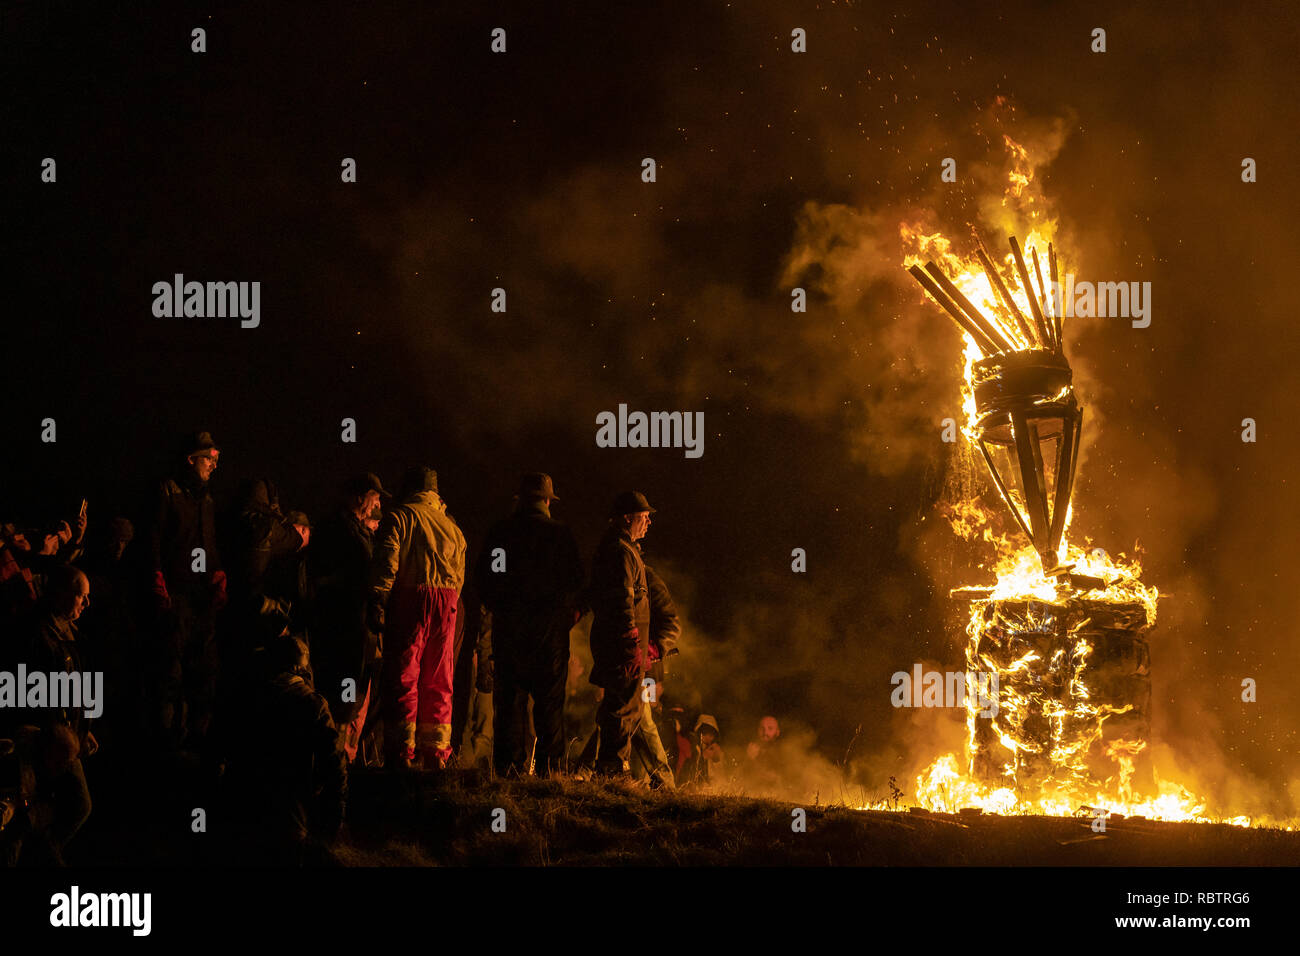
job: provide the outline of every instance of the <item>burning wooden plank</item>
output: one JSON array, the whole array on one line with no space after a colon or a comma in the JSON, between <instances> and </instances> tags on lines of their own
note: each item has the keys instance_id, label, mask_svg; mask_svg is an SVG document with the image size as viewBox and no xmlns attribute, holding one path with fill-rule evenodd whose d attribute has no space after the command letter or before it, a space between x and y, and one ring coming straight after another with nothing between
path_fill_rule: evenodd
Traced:
<instances>
[{"instance_id":1,"label":"burning wooden plank","mask_svg":"<svg viewBox=\"0 0 1300 956\"><path fill-rule=\"evenodd\" d=\"M1021 336L1028 346L1032 347L1036 340L1030 326L1016 304L1000 274L988 254L978 233L973 231L977 246L976 254L988 277L1008 321L1014 323L1013 327L1018 329Z\"/></svg>"},{"instance_id":2,"label":"burning wooden plank","mask_svg":"<svg viewBox=\"0 0 1300 956\"><path fill-rule=\"evenodd\" d=\"M1063 350L1063 303L1061 297L1057 261L1053 244L1049 243L1048 248L1050 279L1052 284L1054 307L1054 321L1056 338L1061 350Z\"/></svg>"},{"instance_id":3,"label":"burning wooden plank","mask_svg":"<svg viewBox=\"0 0 1300 956\"><path fill-rule=\"evenodd\" d=\"M927 292L954 320L963 329L974 339L978 347L987 355L994 355L1001 351L996 344L975 325L928 275L918 265L913 265L908 270Z\"/></svg>"},{"instance_id":4,"label":"burning wooden plank","mask_svg":"<svg viewBox=\"0 0 1300 956\"><path fill-rule=\"evenodd\" d=\"M926 265L926 270L950 298L954 300L970 319L997 347L1000 352L1016 352L1016 347L1000 330L986 319L983 315L947 277L934 262L930 261Z\"/></svg>"},{"instance_id":5,"label":"burning wooden plank","mask_svg":"<svg viewBox=\"0 0 1300 956\"><path fill-rule=\"evenodd\" d=\"M1046 324L1052 346L1055 351L1061 352L1061 342L1055 335L1055 313L1048 313L1048 306L1049 300L1046 294L1047 290L1044 282L1039 254L1035 248L1029 248L1029 254L1034 263L1038 286L1038 295L1043 311L1046 315Z\"/></svg>"},{"instance_id":6,"label":"burning wooden plank","mask_svg":"<svg viewBox=\"0 0 1300 956\"><path fill-rule=\"evenodd\" d=\"M1047 330L1045 320L1034 291L1020 246L1015 236L1010 236L1009 240L1016 266L1028 299L1038 335L1039 342L1046 347L1051 347L1051 338Z\"/></svg>"}]
</instances>

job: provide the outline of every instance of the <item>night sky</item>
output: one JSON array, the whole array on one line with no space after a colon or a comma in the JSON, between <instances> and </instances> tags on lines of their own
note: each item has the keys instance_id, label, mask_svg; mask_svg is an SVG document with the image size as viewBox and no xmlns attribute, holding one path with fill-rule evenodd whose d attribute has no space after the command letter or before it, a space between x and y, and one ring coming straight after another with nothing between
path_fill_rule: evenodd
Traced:
<instances>
[{"instance_id":1,"label":"night sky","mask_svg":"<svg viewBox=\"0 0 1300 956\"><path fill-rule=\"evenodd\" d=\"M1296 636L1297 316L1296 19L1286 5L1180 4L1180 21L1119 5L923 4L889 12L873 4L318 4L305 14L251 5L23 4L6 12L1 42L7 67L5 413L0 419L0 518L90 503L92 523L139 507L184 432L209 428L223 449L213 493L228 496L245 477L273 477L286 505L324 516L346 474L372 469L391 485L409 462L429 463L474 552L489 522L506 512L520 472L547 470L588 557L615 492L637 487L659 510L645 547L685 606L692 681L737 746L769 710L833 761L852 743L867 785L933 757L913 712L890 709L888 675L919 661L956 670L963 641L949 588L987 582L986 555L956 540L935 510L952 454L939 440L939 419L959 413L960 337L903 271L899 223L926 220L962 243L972 220L987 228L1006 175L1005 133L1039 158L1033 190L1059 224L1059 247L1081 279L1152 282L1152 326L1079 318L1065 335L1086 417L1073 535L1117 552L1143 547L1146 580L1166 593L1152 642L1157 741L1203 790L1238 808L1294 813L1300 801L1300 642ZM705 454L595 447L595 416L622 403L633 409L705 412ZM154 318L152 286L178 273L197 281L261 281L261 327L241 330L237 319ZM790 312L793 286L809 289L808 313ZM1240 702L1241 678L1259 680L1258 703ZM941 184L939 163L956 157L959 182ZM490 52L490 30L507 29L507 53ZM1107 29L1108 53L1089 51L1095 26ZM57 159L57 183L40 182L42 158ZM358 442L340 442L342 418L356 418ZM790 572L794 547L807 549L808 573ZM357 183L339 181L343 157L357 160ZM1242 158L1258 161L1258 183L1241 182ZM1242 418L1258 420L1258 442L1241 442ZM507 290L507 313L489 310L492 288ZM191 53L192 28L207 30L207 53ZM44 417L57 420L57 443L40 442ZM807 53L790 51L794 27L807 30ZM657 182L641 182L642 158L657 160Z\"/></svg>"}]
</instances>

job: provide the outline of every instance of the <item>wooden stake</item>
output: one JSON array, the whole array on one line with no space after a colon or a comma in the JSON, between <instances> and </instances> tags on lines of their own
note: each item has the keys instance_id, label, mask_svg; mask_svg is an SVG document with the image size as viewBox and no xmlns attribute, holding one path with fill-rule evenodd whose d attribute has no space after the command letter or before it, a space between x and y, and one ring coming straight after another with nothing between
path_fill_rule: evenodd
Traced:
<instances>
[{"instance_id":1,"label":"wooden stake","mask_svg":"<svg viewBox=\"0 0 1300 956\"><path fill-rule=\"evenodd\" d=\"M981 245L976 254L994 287L996 295L1002 300L1002 309L1008 319L1014 322L1013 328L1017 328L1021 336L1029 347L1033 347L1036 342L1034 334L1013 300L1002 279L991 260Z\"/></svg>"},{"instance_id":2,"label":"wooden stake","mask_svg":"<svg viewBox=\"0 0 1300 956\"><path fill-rule=\"evenodd\" d=\"M1063 295L1059 282L1057 260L1053 245L1049 242L1049 271L1054 291L1055 311L1054 321L1056 337L1059 351L1063 353L1063 329L1064 307Z\"/></svg>"},{"instance_id":3,"label":"wooden stake","mask_svg":"<svg viewBox=\"0 0 1300 956\"><path fill-rule=\"evenodd\" d=\"M1048 313L1048 300L1039 257L1036 248L1030 248L1029 254L1034 263L1039 292L1039 298L1047 320L1046 325L1055 351L1060 351L1060 347L1054 336L1054 315Z\"/></svg>"},{"instance_id":4,"label":"wooden stake","mask_svg":"<svg viewBox=\"0 0 1300 956\"><path fill-rule=\"evenodd\" d=\"M955 286L932 260L926 264L926 270L935 280L949 297L955 301L977 327L995 344L999 351L1013 352L1017 349L1004 335L988 322L979 310Z\"/></svg>"},{"instance_id":5,"label":"wooden stake","mask_svg":"<svg viewBox=\"0 0 1300 956\"><path fill-rule=\"evenodd\" d=\"M995 354L999 351L992 341L970 322L960 310L919 266L913 265L908 270L927 292L975 341L977 345L986 356Z\"/></svg>"},{"instance_id":6,"label":"wooden stake","mask_svg":"<svg viewBox=\"0 0 1300 956\"><path fill-rule=\"evenodd\" d=\"M1050 347L1051 339L1047 331L1045 321L1040 307L1036 298L1020 246L1015 236L1010 236L1009 240L1016 265L1029 302L1039 337L1040 342Z\"/></svg>"}]
</instances>

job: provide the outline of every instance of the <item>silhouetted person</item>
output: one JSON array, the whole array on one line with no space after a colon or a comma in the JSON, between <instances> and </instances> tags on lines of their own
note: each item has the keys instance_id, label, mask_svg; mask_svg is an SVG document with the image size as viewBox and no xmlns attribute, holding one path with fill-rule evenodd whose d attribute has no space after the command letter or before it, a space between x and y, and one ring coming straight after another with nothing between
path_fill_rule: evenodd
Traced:
<instances>
[{"instance_id":1,"label":"silhouetted person","mask_svg":"<svg viewBox=\"0 0 1300 956\"><path fill-rule=\"evenodd\" d=\"M227 601L227 583L216 541L213 499L207 485L216 468L220 452L208 432L199 432L187 443L182 465L176 476L160 484L150 536L150 574L157 615L158 715L166 744L178 749L188 736L194 744L207 732L215 690L217 661L215 635L215 616Z\"/></svg>"},{"instance_id":2,"label":"silhouetted person","mask_svg":"<svg viewBox=\"0 0 1300 956\"><path fill-rule=\"evenodd\" d=\"M242 733L227 770L232 814L243 819L249 842L244 851L254 856L265 854L268 863L299 863L311 837L329 841L336 836L343 820L347 794L346 760L325 699L313 689L307 646L302 640L285 634L269 639L254 658L260 676L250 691L246 712L248 732ZM265 630L273 614L261 623Z\"/></svg>"},{"instance_id":3,"label":"silhouetted person","mask_svg":"<svg viewBox=\"0 0 1300 956\"><path fill-rule=\"evenodd\" d=\"M365 520L379 507L380 498L392 498L375 475L367 472L348 481L340 508L316 531L308 557L308 572L314 595L309 631L312 663L317 689L327 701L349 761L354 761L372 696L371 679L375 675L380 637L367 625L367 605L373 549L372 536ZM353 683L346 693L344 682L349 680Z\"/></svg>"},{"instance_id":4,"label":"silhouetted person","mask_svg":"<svg viewBox=\"0 0 1300 956\"><path fill-rule=\"evenodd\" d=\"M551 501L557 501L550 476L532 472L522 478L513 515L491 526L475 567L475 583L482 602L492 614L492 646L494 728L494 764L497 774L527 771L527 759L515 714L520 697L532 697L536 744L535 766L539 776L560 770L566 745L563 712L569 655L569 632L580 616L578 600L585 579L576 542L570 528L550 516Z\"/></svg>"},{"instance_id":5,"label":"silhouetted person","mask_svg":"<svg viewBox=\"0 0 1300 956\"><path fill-rule=\"evenodd\" d=\"M233 625L240 628L256 627L255 616L275 610L289 614L292 600L286 596L284 605L275 602L285 596L274 592L284 589L269 586L269 579L282 561L300 551L306 544L306 537L283 513L276 486L269 479L255 479L241 487L238 509L228 527L227 548L223 556L230 579L231 610L239 621Z\"/></svg>"},{"instance_id":6,"label":"silhouetted person","mask_svg":"<svg viewBox=\"0 0 1300 956\"><path fill-rule=\"evenodd\" d=\"M47 706L23 715L40 729L37 746L35 801L32 837L42 844L50 862L61 865L66 847L91 814L91 802L81 758L91 756L99 749L85 712L86 706L73 706L71 701L51 699ZM25 656L28 673L59 674L80 674L83 670L76 623L90 603L90 584L84 572L65 565L52 573L36 614L28 651Z\"/></svg>"},{"instance_id":7,"label":"silhouetted person","mask_svg":"<svg viewBox=\"0 0 1300 956\"><path fill-rule=\"evenodd\" d=\"M263 587L267 597L289 608L290 626L294 633L301 634L308 630L310 615L310 607L313 598L307 572L307 563L311 548L312 530L311 521L305 513L299 510L293 510L284 515L284 521L298 542L296 546L274 555L268 565Z\"/></svg>"}]
</instances>

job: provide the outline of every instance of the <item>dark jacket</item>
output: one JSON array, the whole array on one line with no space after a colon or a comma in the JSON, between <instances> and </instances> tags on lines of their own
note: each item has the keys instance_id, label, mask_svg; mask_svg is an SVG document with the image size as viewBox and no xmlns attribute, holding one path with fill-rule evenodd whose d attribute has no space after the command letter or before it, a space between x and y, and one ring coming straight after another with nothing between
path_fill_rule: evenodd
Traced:
<instances>
[{"instance_id":1,"label":"dark jacket","mask_svg":"<svg viewBox=\"0 0 1300 956\"><path fill-rule=\"evenodd\" d=\"M47 675L55 673L78 673L83 670L82 657L76 640L77 628L75 623L44 610L35 620L35 627L27 657L28 673L39 671ZM55 723L66 725L83 745L90 728L83 708L70 707L64 708L50 706L31 716L42 727Z\"/></svg>"},{"instance_id":2,"label":"dark jacket","mask_svg":"<svg viewBox=\"0 0 1300 956\"><path fill-rule=\"evenodd\" d=\"M293 599L297 590L295 581L285 582L285 566L293 567L293 557L301 546L301 538L296 530L281 513L277 494L272 483L263 478L253 482L246 491L244 503L235 522L233 547L235 554L227 556L230 569L232 596L241 601L249 596Z\"/></svg>"},{"instance_id":3,"label":"dark jacket","mask_svg":"<svg viewBox=\"0 0 1300 956\"><path fill-rule=\"evenodd\" d=\"M481 602L492 613L496 654L530 651L562 638L567 647L567 634L573 623L585 577L575 538L568 526L550 517L542 504L523 500L513 515L491 526L475 566L473 581ZM492 571L496 549L504 551L505 571Z\"/></svg>"},{"instance_id":4,"label":"dark jacket","mask_svg":"<svg viewBox=\"0 0 1300 956\"><path fill-rule=\"evenodd\" d=\"M603 536L593 557L591 583L586 596L594 612L590 638L593 664L589 682L607 688L619 687L637 679L643 669L650 630L650 605L645 566L638 548L624 529L612 525ZM635 628L639 632L635 638L628 634Z\"/></svg>"},{"instance_id":5,"label":"dark jacket","mask_svg":"<svg viewBox=\"0 0 1300 956\"><path fill-rule=\"evenodd\" d=\"M338 734L326 701L314 688L305 674L294 671L279 674L254 689L247 704L250 733L245 736L245 745L231 766L236 789L257 821L274 834L302 840L311 829L331 836L343 818L347 795L346 758L338 743Z\"/></svg>"},{"instance_id":6,"label":"dark jacket","mask_svg":"<svg viewBox=\"0 0 1300 956\"><path fill-rule=\"evenodd\" d=\"M336 704L341 679L352 677L361 687L364 670L377 653L379 638L368 626L366 613L372 552L371 534L353 512L343 508L314 532L307 554L307 568L313 599L309 626L312 665L319 685L325 694L337 719L343 712Z\"/></svg>"},{"instance_id":7,"label":"dark jacket","mask_svg":"<svg viewBox=\"0 0 1300 956\"><path fill-rule=\"evenodd\" d=\"M214 503L206 484L191 472L186 472L178 479L167 479L160 485L150 535L150 572L162 571L169 592L206 597L213 574L222 568L215 531ZM206 574L198 575L192 571L192 550L200 546L206 551Z\"/></svg>"},{"instance_id":8,"label":"dark jacket","mask_svg":"<svg viewBox=\"0 0 1300 956\"><path fill-rule=\"evenodd\" d=\"M650 626L649 641L658 651L660 657L665 658L676 648L681 634L681 628L676 608L665 582L650 566L646 564L645 568L650 604Z\"/></svg>"}]
</instances>

